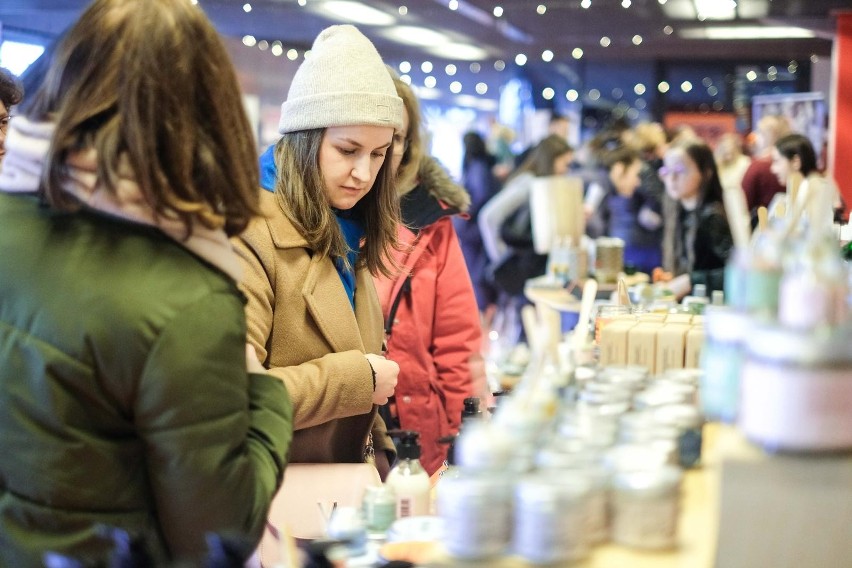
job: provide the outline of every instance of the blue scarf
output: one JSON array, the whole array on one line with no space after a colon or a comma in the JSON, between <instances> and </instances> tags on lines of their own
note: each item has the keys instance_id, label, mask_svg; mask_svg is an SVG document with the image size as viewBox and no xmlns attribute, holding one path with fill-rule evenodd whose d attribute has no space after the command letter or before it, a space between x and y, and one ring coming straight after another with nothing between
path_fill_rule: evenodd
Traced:
<instances>
[{"instance_id":1,"label":"blue scarf","mask_svg":"<svg viewBox=\"0 0 852 568\"><path fill-rule=\"evenodd\" d=\"M355 267L360 249L360 241L364 234L364 227L360 220L352 216L352 212L333 209L343 235L350 250L346 256L350 267ZM263 189L274 193L277 172L274 160L274 151L275 145L273 144L259 157L260 173L260 184ZM334 264L354 311L355 301L354 297L356 285L354 269L347 269L343 259L337 258Z\"/></svg>"}]
</instances>

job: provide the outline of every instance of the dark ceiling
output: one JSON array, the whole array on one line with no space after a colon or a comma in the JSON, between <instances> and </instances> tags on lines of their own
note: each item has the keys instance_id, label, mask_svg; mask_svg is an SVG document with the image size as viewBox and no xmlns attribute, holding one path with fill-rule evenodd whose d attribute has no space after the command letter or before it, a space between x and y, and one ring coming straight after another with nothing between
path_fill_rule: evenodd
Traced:
<instances>
[{"instance_id":1,"label":"dark ceiling","mask_svg":"<svg viewBox=\"0 0 852 568\"><path fill-rule=\"evenodd\" d=\"M480 80L490 85L489 97L504 75L494 69L517 70L516 56L524 54L530 73L567 77L581 75L586 88L591 81L588 72L577 68L597 66L629 71L631 66L676 65L707 65L721 62L770 65L830 57L835 25L834 12L852 8L852 0L708 0L710 6L735 5L734 20L699 19L695 7L706 0L365 0L354 2L335 0L197 0L223 34L237 38L251 37L249 44L286 58L288 49L303 54L321 29L334 23L355 23L372 39L386 60L395 65L405 60L412 63L411 81L422 82L429 72L420 73L421 62L431 61L444 84L457 78L471 86ZM88 2L84 0L1 0L0 19L9 38L23 32L52 37L62 31ZM813 37L799 38L723 40L689 39L684 35L731 26L791 26L807 30ZM342 8L360 4L352 16L358 20L372 10L387 21L377 26L340 17ZM411 45L388 36L401 32L403 41L415 38L411 28L422 28L442 35L422 40L424 45ZM458 76L450 78L443 75L447 64L457 64ZM498 5L502 13L494 15Z\"/></svg>"},{"instance_id":2,"label":"dark ceiling","mask_svg":"<svg viewBox=\"0 0 852 568\"><path fill-rule=\"evenodd\" d=\"M512 58L519 53L538 58L545 49L553 50L556 60L569 57L574 48L582 48L587 58L612 60L754 58L803 58L813 54L828 55L835 26L832 12L843 8L852 9L852 0L738 0L736 21L696 20L693 0L617 0L590 0L586 9L580 0L458 0L457 10L448 9L450 0L362 0L361 4L374 8L393 18L389 25L373 26L360 24L387 58L416 57L423 49L383 38L384 30L397 26L417 26L444 33L451 40L484 48L490 60ZM237 37L248 35L305 49L323 27L335 22L334 9L323 10L329 0L295 0L198 0L222 32ZM0 5L0 21L10 31L22 30L54 35L63 29L88 2L82 0L4 0ZM679 35L688 29L732 25L780 25L804 27L817 33L815 38L797 39L722 41L683 39ZM494 17L493 10L498 5L504 10L500 17ZM639 46L631 43L634 35L643 37ZM609 47L601 47L601 37L610 38ZM244 12L245 2L251 3L251 12ZM669 36L663 31L670 25L672 32ZM719 4L732 0L710 0Z\"/></svg>"}]
</instances>

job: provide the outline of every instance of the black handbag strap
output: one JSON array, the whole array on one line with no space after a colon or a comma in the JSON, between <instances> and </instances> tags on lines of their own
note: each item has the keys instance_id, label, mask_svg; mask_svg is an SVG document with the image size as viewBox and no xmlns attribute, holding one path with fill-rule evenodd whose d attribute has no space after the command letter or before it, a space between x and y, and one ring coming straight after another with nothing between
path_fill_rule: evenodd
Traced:
<instances>
[{"instance_id":1,"label":"black handbag strap","mask_svg":"<svg viewBox=\"0 0 852 568\"><path fill-rule=\"evenodd\" d=\"M405 279L399 291L395 297L389 311L387 319L385 322L385 331L386 341L390 336L398 308L403 296L410 293L411 289L411 275L409 274Z\"/></svg>"}]
</instances>

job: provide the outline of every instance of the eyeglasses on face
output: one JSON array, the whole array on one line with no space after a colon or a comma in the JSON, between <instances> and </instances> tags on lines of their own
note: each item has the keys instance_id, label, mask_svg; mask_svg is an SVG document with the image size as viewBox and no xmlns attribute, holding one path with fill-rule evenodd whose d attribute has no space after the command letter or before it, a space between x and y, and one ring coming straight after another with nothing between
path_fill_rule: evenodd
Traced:
<instances>
[{"instance_id":1,"label":"eyeglasses on face","mask_svg":"<svg viewBox=\"0 0 852 568\"><path fill-rule=\"evenodd\" d=\"M13 117L11 115L7 115L0 118L0 132L6 134L8 130L10 122Z\"/></svg>"},{"instance_id":2,"label":"eyeglasses on face","mask_svg":"<svg viewBox=\"0 0 852 568\"><path fill-rule=\"evenodd\" d=\"M667 166L662 166L658 169L658 173L660 177L674 176L679 176L684 174L687 172L687 168L681 164L669 167Z\"/></svg>"}]
</instances>

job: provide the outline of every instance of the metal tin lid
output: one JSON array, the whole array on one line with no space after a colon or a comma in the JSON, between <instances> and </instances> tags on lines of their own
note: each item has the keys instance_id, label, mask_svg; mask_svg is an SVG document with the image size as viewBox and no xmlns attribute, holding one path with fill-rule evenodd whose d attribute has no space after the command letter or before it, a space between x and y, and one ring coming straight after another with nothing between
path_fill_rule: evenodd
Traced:
<instances>
[{"instance_id":1,"label":"metal tin lid","mask_svg":"<svg viewBox=\"0 0 852 568\"><path fill-rule=\"evenodd\" d=\"M682 476L681 469L667 465L656 468L650 468L639 470L618 472L614 475L612 483L614 489L618 492L646 496L650 496L677 493Z\"/></svg>"},{"instance_id":2,"label":"metal tin lid","mask_svg":"<svg viewBox=\"0 0 852 568\"><path fill-rule=\"evenodd\" d=\"M698 385L674 381L669 379L661 378L656 381L648 390L652 390L660 392L677 394L685 397L685 400L693 399L698 389Z\"/></svg>"},{"instance_id":3,"label":"metal tin lid","mask_svg":"<svg viewBox=\"0 0 852 568\"><path fill-rule=\"evenodd\" d=\"M710 340L732 343L743 342L746 338L754 324L754 319L747 314L739 312L727 306L708 306L704 312L704 330Z\"/></svg>"},{"instance_id":4,"label":"metal tin lid","mask_svg":"<svg viewBox=\"0 0 852 568\"><path fill-rule=\"evenodd\" d=\"M612 403L625 403L629 401L631 397L631 392L624 388L613 385L599 384L589 388L585 389L580 392L578 397L580 401L589 405L602 405Z\"/></svg>"},{"instance_id":5,"label":"metal tin lid","mask_svg":"<svg viewBox=\"0 0 852 568\"><path fill-rule=\"evenodd\" d=\"M595 368L589 367L581 366L574 369L574 378L578 383L582 383L593 379L597 376L598 372Z\"/></svg>"},{"instance_id":6,"label":"metal tin lid","mask_svg":"<svg viewBox=\"0 0 852 568\"><path fill-rule=\"evenodd\" d=\"M852 328L848 325L835 328L823 328L807 331L795 330L773 326L765 325L756 327L750 330L746 339L746 348L749 358L778 363L783 363L804 366L828 366L852 363Z\"/></svg>"},{"instance_id":7,"label":"metal tin lid","mask_svg":"<svg viewBox=\"0 0 852 568\"><path fill-rule=\"evenodd\" d=\"M581 501L586 498L591 490L591 481L588 477L577 472L567 472L563 471L557 472L548 471L535 473L520 479L516 484L515 494L518 500L522 503L551 505L557 503L562 504Z\"/></svg>"},{"instance_id":8,"label":"metal tin lid","mask_svg":"<svg viewBox=\"0 0 852 568\"><path fill-rule=\"evenodd\" d=\"M689 398L691 393L687 393L663 388L654 388L652 387L634 396L634 407L638 410L645 410L667 405L685 403Z\"/></svg>"},{"instance_id":9,"label":"metal tin lid","mask_svg":"<svg viewBox=\"0 0 852 568\"><path fill-rule=\"evenodd\" d=\"M636 380L641 380L645 379L650 375L649 371L646 367L639 365L608 365L602 369L601 373L605 376L615 374L628 374L626 375L636 376Z\"/></svg>"},{"instance_id":10,"label":"metal tin lid","mask_svg":"<svg viewBox=\"0 0 852 568\"><path fill-rule=\"evenodd\" d=\"M650 444L625 444L614 447L605 455L604 461L608 468L615 473L630 471L639 471L649 469L656 469L665 465L669 459L669 455L661 449Z\"/></svg>"},{"instance_id":11,"label":"metal tin lid","mask_svg":"<svg viewBox=\"0 0 852 568\"><path fill-rule=\"evenodd\" d=\"M669 381L694 385L698 385L705 372L701 369L693 368L685 368L681 369L670 369L664 372L660 377L660 379L671 380Z\"/></svg>"},{"instance_id":12,"label":"metal tin lid","mask_svg":"<svg viewBox=\"0 0 852 568\"><path fill-rule=\"evenodd\" d=\"M598 249L605 248L624 248L625 244L625 240L615 237L598 237L595 241L596 245Z\"/></svg>"},{"instance_id":13,"label":"metal tin lid","mask_svg":"<svg viewBox=\"0 0 852 568\"><path fill-rule=\"evenodd\" d=\"M686 404L663 406L654 410L654 419L660 423L677 427L683 429L689 429L699 427L703 422L703 418L700 412L695 406Z\"/></svg>"},{"instance_id":14,"label":"metal tin lid","mask_svg":"<svg viewBox=\"0 0 852 568\"><path fill-rule=\"evenodd\" d=\"M584 393L592 393L610 396L619 399L624 397L629 398L632 394L632 388L630 384L618 382L610 382L598 379L586 382L583 390L580 394L581 399Z\"/></svg>"}]
</instances>

